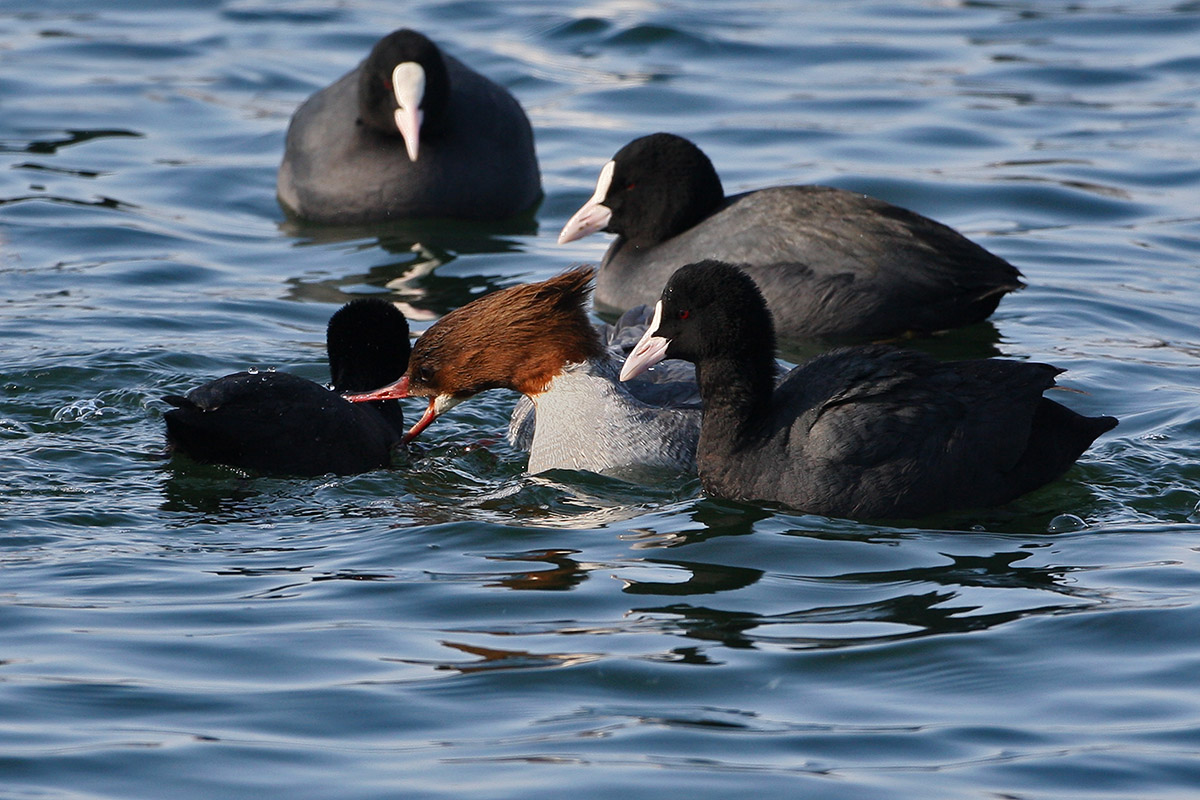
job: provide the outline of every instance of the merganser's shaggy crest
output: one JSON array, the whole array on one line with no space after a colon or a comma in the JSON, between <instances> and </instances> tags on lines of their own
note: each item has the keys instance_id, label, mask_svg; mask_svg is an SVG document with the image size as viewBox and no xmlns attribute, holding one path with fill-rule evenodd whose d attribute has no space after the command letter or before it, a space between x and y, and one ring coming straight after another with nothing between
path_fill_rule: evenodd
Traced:
<instances>
[{"instance_id":1,"label":"merganser's shaggy crest","mask_svg":"<svg viewBox=\"0 0 1200 800\"><path fill-rule=\"evenodd\" d=\"M857 340L961 327L988 318L1004 294L1023 286L1019 270L946 226L918 214L865 195L823 186L779 186L727 197L712 162L692 141L661 132L628 143L603 167L593 196L565 225L558 240L562 244L601 230L618 234L605 255L596 282L596 304L619 311L654 301L669 276L682 265L710 258L743 265L765 296L781 340L792 342L815 339Z\"/></svg>"},{"instance_id":2,"label":"merganser's shaggy crest","mask_svg":"<svg viewBox=\"0 0 1200 800\"><path fill-rule=\"evenodd\" d=\"M542 196L531 125L517 100L506 90L445 53L422 34L404 28L382 38L359 66L303 103L295 113L289 127L276 187L281 203L300 218L320 223L349 224L420 217L440 217L473 220L499 220L530 210Z\"/></svg>"},{"instance_id":3,"label":"merganser's shaggy crest","mask_svg":"<svg viewBox=\"0 0 1200 800\"><path fill-rule=\"evenodd\" d=\"M684 266L673 275L662 292L652 324L623 366L622 380L630 379L664 358L681 358L695 363L703 413L697 461L703 487L714 496L738 500L776 502L811 513L851 518L914 518L949 510L1003 504L1052 480L1068 469L1097 436L1118 424L1114 417L1084 417L1042 396L1062 370L1045 364L993 359L943 363L919 353L877 345L839 348L795 368L778 387L774 387L774 342L770 314L760 292L745 272L727 264L709 261Z\"/></svg>"},{"instance_id":4,"label":"merganser's shaggy crest","mask_svg":"<svg viewBox=\"0 0 1200 800\"><path fill-rule=\"evenodd\" d=\"M617 379L619 364L609 353L589 319L586 307L593 270L579 267L542 282L511 287L489 294L453 311L430 327L415 343L408 370L398 382L381 390L347 397L355 402L413 396L429 397L428 410L406 435L406 442L420 433L433 419L461 401L487 389L504 388L520 392L532 400L536 413L528 469L532 474L555 468L614 473L641 466L693 471L696 440L699 433L699 410L645 403Z\"/></svg>"},{"instance_id":5,"label":"merganser's shaggy crest","mask_svg":"<svg viewBox=\"0 0 1200 800\"><path fill-rule=\"evenodd\" d=\"M371 297L348 302L331 317L327 330L327 347L333 390L302 377L280 372L242 372L216 379L189 392L187 396L168 396L163 399L175 408L164 414L170 447L199 461L217 463L268 473L293 475L352 474L390 465L392 449L402 441L403 419L400 406L394 400L357 406L342 399L342 392L362 391L396 379L407 367L410 348L407 320L391 303Z\"/></svg>"}]
</instances>

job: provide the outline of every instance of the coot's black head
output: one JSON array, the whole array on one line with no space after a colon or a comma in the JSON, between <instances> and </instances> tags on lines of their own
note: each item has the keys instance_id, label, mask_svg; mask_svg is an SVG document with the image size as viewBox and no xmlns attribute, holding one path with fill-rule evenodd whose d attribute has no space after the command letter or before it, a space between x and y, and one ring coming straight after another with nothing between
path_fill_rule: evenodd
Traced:
<instances>
[{"instance_id":1,"label":"coot's black head","mask_svg":"<svg viewBox=\"0 0 1200 800\"><path fill-rule=\"evenodd\" d=\"M636 246L652 246L688 230L716 211L725 198L719 177L707 156L689 140L669 133L658 133L636 139L620 149L602 169L594 195L568 222L559 237L560 244L601 230L619 234Z\"/></svg>"},{"instance_id":2,"label":"coot's black head","mask_svg":"<svg viewBox=\"0 0 1200 800\"><path fill-rule=\"evenodd\" d=\"M359 69L359 121L381 133L403 137L410 159L417 161L420 139L436 137L445 124L450 88L446 66L441 52L433 42L423 35L408 29L400 29L386 36L377 43Z\"/></svg>"},{"instance_id":3,"label":"coot's black head","mask_svg":"<svg viewBox=\"0 0 1200 800\"><path fill-rule=\"evenodd\" d=\"M378 298L360 298L344 305L329 319L326 339L331 378L334 390L339 393L370 391L398 380L406 371L411 349L408 324L404 315L391 303Z\"/></svg>"},{"instance_id":4,"label":"coot's black head","mask_svg":"<svg viewBox=\"0 0 1200 800\"><path fill-rule=\"evenodd\" d=\"M707 260L682 266L669 279L660 298L661 310L657 334L672 341L666 356L694 361L739 349L742 342L774 356L775 345L771 315L760 291L751 278L740 268L723 262Z\"/></svg>"},{"instance_id":5,"label":"coot's black head","mask_svg":"<svg viewBox=\"0 0 1200 800\"><path fill-rule=\"evenodd\" d=\"M656 306L654 320L626 361L620 377L625 380L635 377L665 358L676 358L694 362L699 367L719 361L738 364L757 379L762 378L769 385L774 369L775 340L771 315L760 291L751 278L738 267L722 262L709 260L682 266L671 276Z\"/></svg>"}]
</instances>

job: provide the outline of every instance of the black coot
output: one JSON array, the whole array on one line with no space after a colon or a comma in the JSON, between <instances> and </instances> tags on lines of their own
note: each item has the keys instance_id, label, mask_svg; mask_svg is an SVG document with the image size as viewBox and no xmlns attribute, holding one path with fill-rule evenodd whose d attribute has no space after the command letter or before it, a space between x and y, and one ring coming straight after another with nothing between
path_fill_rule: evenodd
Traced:
<instances>
[{"instance_id":1,"label":"black coot","mask_svg":"<svg viewBox=\"0 0 1200 800\"><path fill-rule=\"evenodd\" d=\"M703 486L711 495L738 500L778 502L811 513L854 518L912 518L955 509L1003 504L1060 476L1099 435L1118 424L1112 417L1084 417L1042 396L1062 370L1045 364L992 359L942 363L920 353L878 345L838 348L795 368L776 389L774 385L774 341L770 315L760 292L745 272L727 264L710 261L684 266L671 277L662 293L653 323L627 360L621 376L627 380L663 358L681 358L695 363L703 406L697 461Z\"/></svg>"},{"instance_id":2,"label":"black coot","mask_svg":"<svg viewBox=\"0 0 1200 800\"><path fill-rule=\"evenodd\" d=\"M266 473L309 476L329 473L352 474L390 465L392 449L402 440L403 416L397 400L355 405L341 398L343 392L364 391L397 380L407 368L410 346L408 325L404 315L389 302L367 297L344 305L331 317L327 331L327 346L333 390L299 376L278 372L242 372L222 377L192 390L187 396L168 396L163 399L175 408L164 414L170 448L203 462L218 463Z\"/></svg>"},{"instance_id":3,"label":"black coot","mask_svg":"<svg viewBox=\"0 0 1200 800\"><path fill-rule=\"evenodd\" d=\"M420 217L440 217L471 220L499 220L531 209L542 195L531 125L519 104L509 92L443 52L423 34L402 28L381 39L360 66L305 101L292 117L276 187L281 204L303 219L323 223L348 224Z\"/></svg>"},{"instance_id":4,"label":"black coot","mask_svg":"<svg viewBox=\"0 0 1200 800\"><path fill-rule=\"evenodd\" d=\"M1004 294L1023 286L1019 270L946 226L918 214L865 195L823 186L779 186L727 197L709 158L688 139L660 132L634 140L621 149L602 170L594 196L565 225L558 241L565 243L602 229L617 234L603 259L595 290L596 304L618 311L655 300L667 279L679 266L709 258L744 265L765 296L781 340L880 338L910 332L932 332L971 324L989 317Z\"/></svg>"}]
</instances>

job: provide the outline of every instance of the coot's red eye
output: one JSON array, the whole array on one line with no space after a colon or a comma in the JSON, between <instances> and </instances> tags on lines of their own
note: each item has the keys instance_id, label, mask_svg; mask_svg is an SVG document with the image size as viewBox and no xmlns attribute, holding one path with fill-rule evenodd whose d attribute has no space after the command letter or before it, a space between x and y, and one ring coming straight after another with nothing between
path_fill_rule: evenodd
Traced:
<instances>
[{"instance_id":1,"label":"coot's red eye","mask_svg":"<svg viewBox=\"0 0 1200 800\"><path fill-rule=\"evenodd\" d=\"M634 182L629 182L625 188L627 191L632 190L634 189L636 185Z\"/></svg>"},{"instance_id":2,"label":"coot's red eye","mask_svg":"<svg viewBox=\"0 0 1200 800\"><path fill-rule=\"evenodd\" d=\"M690 310L684 309L678 311L676 315L678 320L687 320L690 316Z\"/></svg>"}]
</instances>

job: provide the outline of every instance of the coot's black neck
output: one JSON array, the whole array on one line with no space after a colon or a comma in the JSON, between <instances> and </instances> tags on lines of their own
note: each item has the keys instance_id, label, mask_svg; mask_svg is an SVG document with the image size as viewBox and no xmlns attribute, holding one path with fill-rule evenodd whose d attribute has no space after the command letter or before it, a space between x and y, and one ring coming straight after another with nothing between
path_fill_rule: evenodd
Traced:
<instances>
[{"instance_id":1,"label":"coot's black neck","mask_svg":"<svg viewBox=\"0 0 1200 800\"><path fill-rule=\"evenodd\" d=\"M724 355L705 359L695 367L702 403L702 440L714 443L720 442L733 449L757 437L767 423L770 412L774 378L774 362L771 354L748 351L738 354Z\"/></svg>"}]
</instances>

